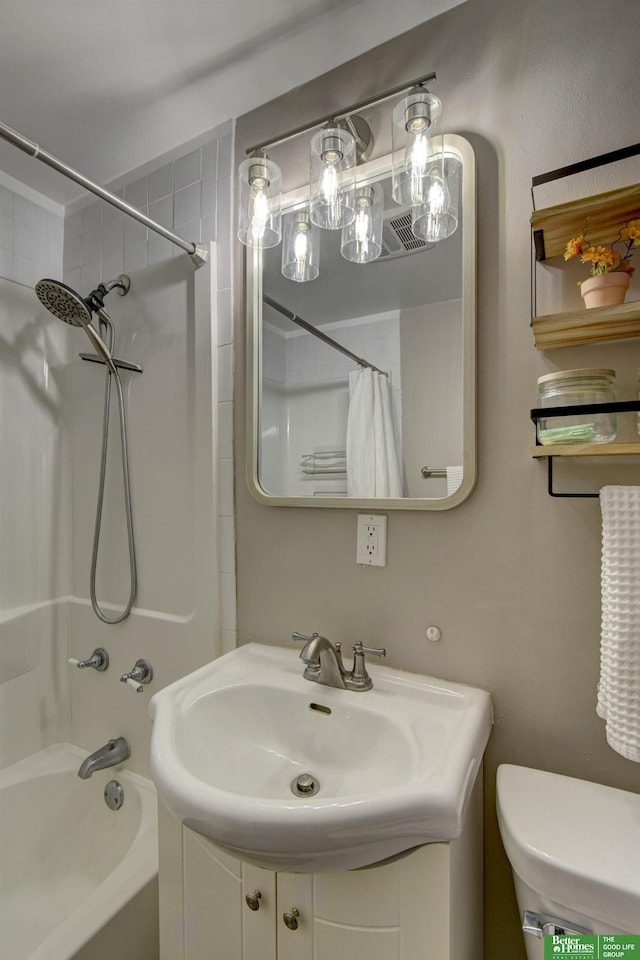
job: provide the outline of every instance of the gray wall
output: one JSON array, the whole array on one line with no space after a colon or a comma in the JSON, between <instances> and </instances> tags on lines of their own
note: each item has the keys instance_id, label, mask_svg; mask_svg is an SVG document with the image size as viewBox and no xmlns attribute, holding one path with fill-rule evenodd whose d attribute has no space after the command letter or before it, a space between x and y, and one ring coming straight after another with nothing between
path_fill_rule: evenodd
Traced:
<instances>
[{"instance_id":1,"label":"gray wall","mask_svg":"<svg viewBox=\"0 0 640 960\"><path fill-rule=\"evenodd\" d=\"M444 102L447 130L467 136L475 149L478 167L479 256L478 269L479 481L470 499L452 511L417 514L397 512L389 516L387 568L362 568L355 565L356 511L265 507L251 499L244 480L244 411L242 362L237 362L236 413L239 641L286 642L292 630L319 631L344 643L359 639L388 647L391 665L488 687L494 696L496 722L486 754L486 955L489 960L522 958L510 878L493 811L495 772L498 762L516 762L639 791L640 769L608 748L595 708L599 650L599 573L601 520L598 500L552 500L546 493L545 467L529 457L533 434L528 412L534 401L536 378L544 372L582 366L615 367L623 399L634 396L640 349L637 342L539 353L529 330L531 176L637 141L637 52L640 47L640 13L634 3L616 7L615 15L603 14L598 0L472 0L464 5L244 117L237 124L237 157L245 146L432 69L439 75L434 89ZM609 482L640 483L640 468L572 464L564 467L561 485L596 487ZM238 358L243 346L242 250L237 246L235 299ZM431 622L442 627L440 644L426 642L424 630ZM585 177L577 195L594 192L594 178ZM566 309L576 292L566 287Z\"/></svg>"}]
</instances>

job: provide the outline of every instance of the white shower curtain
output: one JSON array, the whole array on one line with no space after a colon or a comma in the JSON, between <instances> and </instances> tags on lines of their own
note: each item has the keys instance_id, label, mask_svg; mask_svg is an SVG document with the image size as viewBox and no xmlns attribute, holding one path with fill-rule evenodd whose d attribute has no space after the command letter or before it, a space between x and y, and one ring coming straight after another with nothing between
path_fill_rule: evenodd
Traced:
<instances>
[{"instance_id":1,"label":"white shower curtain","mask_svg":"<svg viewBox=\"0 0 640 960\"><path fill-rule=\"evenodd\" d=\"M391 410L391 397L388 377L369 368L362 368L350 374L350 400L347 425L347 484L348 496L365 498L374 497L402 497L402 484L399 460L395 440Z\"/></svg>"}]
</instances>

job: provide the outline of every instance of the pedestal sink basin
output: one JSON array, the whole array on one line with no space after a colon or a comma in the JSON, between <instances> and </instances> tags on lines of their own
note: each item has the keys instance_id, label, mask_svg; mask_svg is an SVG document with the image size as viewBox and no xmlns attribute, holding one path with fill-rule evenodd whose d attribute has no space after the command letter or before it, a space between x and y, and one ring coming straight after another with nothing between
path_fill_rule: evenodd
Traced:
<instances>
[{"instance_id":1,"label":"pedestal sink basin","mask_svg":"<svg viewBox=\"0 0 640 960\"><path fill-rule=\"evenodd\" d=\"M170 811L188 827L211 839L237 857L274 870L304 872L351 869L368 865L428 842L453 840L458 837L492 724L490 694L477 688L378 666L368 667L375 687L365 693L339 689L303 680L303 667L296 650L251 643L225 655L155 694L149 705L152 719L151 769L159 794Z\"/></svg>"}]
</instances>

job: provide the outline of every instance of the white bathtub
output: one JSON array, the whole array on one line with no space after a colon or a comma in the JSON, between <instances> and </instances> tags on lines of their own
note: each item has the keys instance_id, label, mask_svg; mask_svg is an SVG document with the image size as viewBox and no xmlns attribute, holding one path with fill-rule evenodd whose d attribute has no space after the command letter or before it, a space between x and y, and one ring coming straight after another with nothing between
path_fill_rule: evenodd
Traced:
<instances>
[{"instance_id":1,"label":"white bathtub","mask_svg":"<svg viewBox=\"0 0 640 960\"><path fill-rule=\"evenodd\" d=\"M123 960L157 960L157 872L158 868L156 795L153 784L121 767L97 772L88 781L77 778L77 769L87 753L69 744L56 744L0 771L0 957L4 960ZM111 811L104 802L103 789L111 778L121 782L125 801L119 811Z\"/></svg>"}]
</instances>

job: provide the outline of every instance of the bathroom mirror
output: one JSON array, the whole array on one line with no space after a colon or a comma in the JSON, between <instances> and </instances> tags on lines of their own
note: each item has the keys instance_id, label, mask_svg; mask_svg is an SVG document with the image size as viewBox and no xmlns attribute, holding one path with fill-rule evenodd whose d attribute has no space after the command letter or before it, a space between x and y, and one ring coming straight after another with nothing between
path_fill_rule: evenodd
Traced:
<instances>
[{"instance_id":1,"label":"bathroom mirror","mask_svg":"<svg viewBox=\"0 0 640 960\"><path fill-rule=\"evenodd\" d=\"M458 227L450 237L429 245L411 234L411 213L391 200L391 155L358 166L358 185L381 183L384 197L382 256L370 263L352 263L340 256L341 230L320 230L319 276L310 282L295 282L282 276L282 247L246 250L248 485L253 495L264 504L369 509L448 509L461 503L472 491L476 478L476 338L475 159L470 143L458 135L444 135L444 150L458 176ZM391 441L398 469L393 488L399 495L377 497L353 495L355 468L347 481L347 424L349 419L350 470L359 441L364 462L368 456L366 413L356 403L359 391L379 390L360 375L364 367L289 318L293 315L384 374L388 387L382 386L383 409L390 404L385 443ZM308 186L283 196L283 216L308 204ZM369 380L382 382L382 375L368 373ZM378 463L388 454L377 449Z\"/></svg>"}]
</instances>

